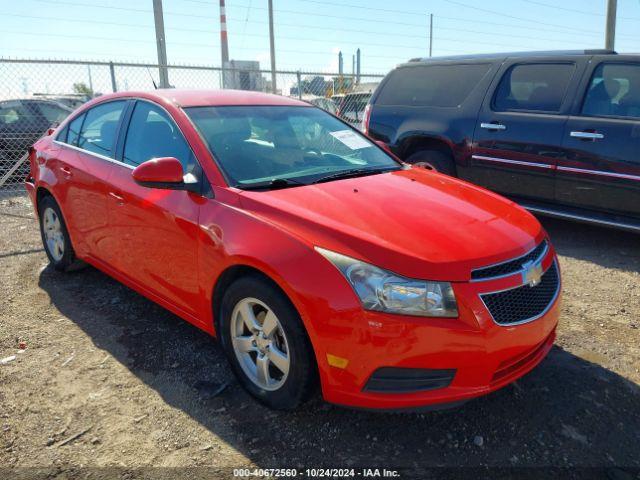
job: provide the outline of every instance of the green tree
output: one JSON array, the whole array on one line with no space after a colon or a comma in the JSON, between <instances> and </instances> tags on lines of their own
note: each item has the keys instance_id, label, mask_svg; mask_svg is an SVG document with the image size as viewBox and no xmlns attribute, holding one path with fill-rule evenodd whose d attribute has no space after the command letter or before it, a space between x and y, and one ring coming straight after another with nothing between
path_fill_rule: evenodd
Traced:
<instances>
[{"instance_id":1,"label":"green tree","mask_svg":"<svg viewBox=\"0 0 640 480\"><path fill-rule=\"evenodd\" d=\"M87 86L84 82L79 82L81 83L74 83L73 85L73 89L74 93L79 94L85 95L90 97L94 97L94 93L92 89Z\"/></svg>"}]
</instances>

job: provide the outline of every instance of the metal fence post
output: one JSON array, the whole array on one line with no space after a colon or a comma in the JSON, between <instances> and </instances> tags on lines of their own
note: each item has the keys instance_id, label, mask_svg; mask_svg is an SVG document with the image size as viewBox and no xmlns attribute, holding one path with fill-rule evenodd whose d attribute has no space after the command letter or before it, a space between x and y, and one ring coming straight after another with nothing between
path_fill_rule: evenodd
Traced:
<instances>
[{"instance_id":1,"label":"metal fence post","mask_svg":"<svg viewBox=\"0 0 640 480\"><path fill-rule=\"evenodd\" d=\"M109 65L111 81L112 89L113 92L117 92L117 86L115 74L115 68L113 62L110 62Z\"/></svg>"},{"instance_id":2,"label":"metal fence post","mask_svg":"<svg viewBox=\"0 0 640 480\"><path fill-rule=\"evenodd\" d=\"M302 91L301 76L301 72L298 70L296 73L297 77L298 95L299 99L302 99Z\"/></svg>"}]
</instances>

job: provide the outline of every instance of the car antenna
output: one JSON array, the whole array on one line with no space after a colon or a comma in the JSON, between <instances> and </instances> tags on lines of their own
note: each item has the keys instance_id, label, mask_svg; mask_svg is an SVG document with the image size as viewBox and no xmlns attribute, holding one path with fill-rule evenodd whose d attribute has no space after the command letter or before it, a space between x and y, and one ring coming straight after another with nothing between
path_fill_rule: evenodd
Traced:
<instances>
[{"instance_id":1,"label":"car antenna","mask_svg":"<svg viewBox=\"0 0 640 480\"><path fill-rule=\"evenodd\" d=\"M158 88L156 83L153 77L150 72L149 68L147 66L146 68L148 73L150 77L150 78L155 90L159 89Z\"/></svg>"}]
</instances>

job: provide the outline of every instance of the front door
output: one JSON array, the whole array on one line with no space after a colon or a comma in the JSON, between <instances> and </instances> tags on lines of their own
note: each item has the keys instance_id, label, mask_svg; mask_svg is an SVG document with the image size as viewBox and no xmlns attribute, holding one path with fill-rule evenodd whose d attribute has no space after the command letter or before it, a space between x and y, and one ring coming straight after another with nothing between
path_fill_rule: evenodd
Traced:
<instances>
[{"instance_id":1,"label":"front door","mask_svg":"<svg viewBox=\"0 0 640 480\"><path fill-rule=\"evenodd\" d=\"M610 56L594 60L582 90L585 94L579 97L574 115L568 119L563 142L567 156L559 161L557 170L556 201L564 205L590 209L619 215L640 217L640 62L630 57L618 56L612 61Z\"/></svg>"},{"instance_id":2,"label":"front door","mask_svg":"<svg viewBox=\"0 0 640 480\"><path fill-rule=\"evenodd\" d=\"M136 166L155 157L174 157L180 160L186 173L200 174L199 167L189 146L176 125L162 108L146 101L136 101L124 142L120 164L115 166L110 182L111 188L109 197L110 233L117 246L112 266L136 282L189 314L194 314L200 310L203 297L199 291L197 263L199 225L198 220L200 205L204 198L192 192L148 188L139 185L132 179L132 170Z\"/></svg>"},{"instance_id":3,"label":"front door","mask_svg":"<svg viewBox=\"0 0 640 480\"><path fill-rule=\"evenodd\" d=\"M571 87L577 84L586 61L577 56L572 62L565 59L519 62L505 62L485 97L476 125L469 167L466 171L465 178L473 182L505 195L519 198L552 201L554 197L554 178L557 159L561 154L562 137L572 100Z\"/></svg>"}]
</instances>

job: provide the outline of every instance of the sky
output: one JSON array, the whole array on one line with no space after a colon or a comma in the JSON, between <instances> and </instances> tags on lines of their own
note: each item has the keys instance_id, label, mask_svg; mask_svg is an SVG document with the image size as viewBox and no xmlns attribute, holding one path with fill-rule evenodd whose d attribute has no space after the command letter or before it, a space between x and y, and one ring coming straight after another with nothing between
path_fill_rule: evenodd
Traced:
<instances>
[{"instance_id":1,"label":"sky","mask_svg":"<svg viewBox=\"0 0 640 480\"><path fill-rule=\"evenodd\" d=\"M274 0L276 65L279 70L336 72L338 68L338 52L343 51L345 72L351 72L353 55L358 47L362 52L362 71L368 73L385 73L396 65L414 57L429 56L429 15L433 14L433 56L489 52L535 50L603 48L606 0L393 0ZM0 58L108 60L126 62L157 62L152 0L0 0ZM170 64L220 65L219 0L163 0L168 60ZM226 0L230 55L234 60L257 60L264 69L270 69L267 0ZM616 49L622 52L640 52L640 0L619 0ZM31 73L12 73L33 82L37 81Z\"/></svg>"}]
</instances>

